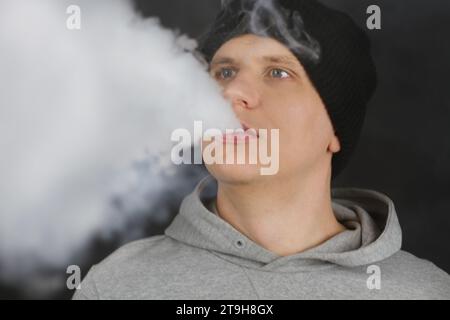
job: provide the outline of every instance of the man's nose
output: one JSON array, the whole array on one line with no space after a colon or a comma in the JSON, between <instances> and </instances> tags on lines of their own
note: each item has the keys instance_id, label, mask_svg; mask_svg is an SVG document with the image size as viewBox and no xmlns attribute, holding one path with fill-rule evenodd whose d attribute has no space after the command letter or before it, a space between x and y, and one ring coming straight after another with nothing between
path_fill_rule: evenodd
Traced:
<instances>
[{"instance_id":1,"label":"man's nose","mask_svg":"<svg viewBox=\"0 0 450 320\"><path fill-rule=\"evenodd\" d=\"M252 81L251 79L246 78L238 76L225 86L223 93L224 97L231 102L234 109L239 108L253 109L258 107L260 103L261 98L257 86L256 81Z\"/></svg>"}]
</instances>

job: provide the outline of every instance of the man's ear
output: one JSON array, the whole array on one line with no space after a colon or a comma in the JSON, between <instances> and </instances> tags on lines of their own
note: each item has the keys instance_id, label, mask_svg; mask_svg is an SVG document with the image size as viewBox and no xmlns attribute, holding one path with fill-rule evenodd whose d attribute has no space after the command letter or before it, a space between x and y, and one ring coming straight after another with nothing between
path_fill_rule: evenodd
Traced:
<instances>
[{"instance_id":1,"label":"man's ear","mask_svg":"<svg viewBox=\"0 0 450 320\"><path fill-rule=\"evenodd\" d=\"M331 153L336 153L340 151L341 149L340 143L338 137L334 134L332 138L328 147L328 151L333 152Z\"/></svg>"}]
</instances>

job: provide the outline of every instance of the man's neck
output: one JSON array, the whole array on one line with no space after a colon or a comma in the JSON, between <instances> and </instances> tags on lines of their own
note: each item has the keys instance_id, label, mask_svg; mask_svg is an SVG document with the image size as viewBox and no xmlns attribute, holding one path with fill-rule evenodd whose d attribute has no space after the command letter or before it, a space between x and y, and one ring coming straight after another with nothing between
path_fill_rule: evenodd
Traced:
<instances>
[{"instance_id":1,"label":"man's neck","mask_svg":"<svg viewBox=\"0 0 450 320\"><path fill-rule=\"evenodd\" d=\"M236 229L258 244L270 251L281 256L286 256L301 252L318 245L346 229L336 219L332 209L329 179L322 179L312 175L305 178L292 177L287 179L274 179L267 183L245 184L234 185L218 182L218 189L216 206L219 216L228 222Z\"/></svg>"}]
</instances>

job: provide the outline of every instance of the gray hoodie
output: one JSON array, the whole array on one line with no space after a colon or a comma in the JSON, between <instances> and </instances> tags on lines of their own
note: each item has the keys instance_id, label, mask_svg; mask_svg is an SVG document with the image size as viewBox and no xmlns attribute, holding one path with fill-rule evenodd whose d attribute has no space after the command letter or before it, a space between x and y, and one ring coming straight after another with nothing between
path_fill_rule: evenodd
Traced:
<instances>
[{"instance_id":1,"label":"gray hoodie","mask_svg":"<svg viewBox=\"0 0 450 320\"><path fill-rule=\"evenodd\" d=\"M337 218L347 229L315 247L300 253L282 257L265 249L245 236L224 220L210 206L211 202L204 195L216 187L216 181L210 175L202 180L191 194L184 198L178 214L163 234L128 244L119 249L90 270L81 285L81 289L75 292L74 299L450 299L450 276L432 263L401 250L401 231L393 203L388 197L378 192L359 189L332 189L332 207Z\"/></svg>"}]
</instances>

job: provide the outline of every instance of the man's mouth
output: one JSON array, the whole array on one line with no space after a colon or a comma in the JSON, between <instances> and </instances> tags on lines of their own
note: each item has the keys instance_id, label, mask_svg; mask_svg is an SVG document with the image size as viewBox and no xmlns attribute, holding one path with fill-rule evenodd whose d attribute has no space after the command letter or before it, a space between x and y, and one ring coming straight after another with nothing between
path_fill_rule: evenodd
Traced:
<instances>
[{"instance_id":1,"label":"man's mouth","mask_svg":"<svg viewBox=\"0 0 450 320\"><path fill-rule=\"evenodd\" d=\"M222 139L223 143L232 143L230 144L246 143L254 139L258 139L259 137L258 130L246 124L241 122L241 128L236 129L231 133L226 133L222 135Z\"/></svg>"}]
</instances>

